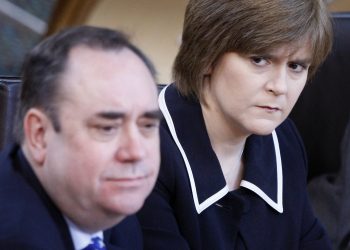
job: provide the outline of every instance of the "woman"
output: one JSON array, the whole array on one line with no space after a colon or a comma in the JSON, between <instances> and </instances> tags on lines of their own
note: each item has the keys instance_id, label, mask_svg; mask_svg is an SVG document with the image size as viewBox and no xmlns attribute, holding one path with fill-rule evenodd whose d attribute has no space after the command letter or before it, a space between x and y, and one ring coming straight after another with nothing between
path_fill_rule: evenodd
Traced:
<instances>
[{"instance_id":1,"label":"woman","mask_svg":"<svg viewBox=\"0 0 350 250\"><path fill-rule=\"evenodd\" d=\"M322 0L190 0L186 10L182 44L174 65L175 83L162 90L159 99L160 106L165 118L161 128L161 140L162 160L160 174L155 188L139 215L144 233L145 249L330 249L329 242L324 230L315 217L309 203L306 190L307 163L301 140L293 124L287 117L304 87L306 82L329 52L331 45L332 31L328 13Z\"/></svg>"}]
</instances>

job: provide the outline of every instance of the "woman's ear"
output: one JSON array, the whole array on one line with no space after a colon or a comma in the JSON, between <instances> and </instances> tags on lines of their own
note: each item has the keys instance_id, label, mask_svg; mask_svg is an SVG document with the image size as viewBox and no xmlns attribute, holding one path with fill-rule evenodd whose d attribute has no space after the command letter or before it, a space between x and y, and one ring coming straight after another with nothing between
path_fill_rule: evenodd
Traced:
<instances>
[{"instance_id":1,"label":"woman's ear","mask_svg":"<svg viewBox=\"0 0 350 250\"><path fill-rule=\"evenodd\" d=\"M208 66L204 72L204 76L210 76L212 73L212 66Z\"/></svg>"},{"instance_id":2,"label":"woman's ear","mask_svg":"<svg viewBox=\"0 0 350 250\"><path fill-rule=\"evenodd\" d=\"M40 110L35 108L30 108L27 112L24 118L23 124L24 132L24 142L30 156L36 165L40 166L44 163L46 155L47 146L46 135L50 126L50 121L46 115Z\"/></svg>"}]
</instances>

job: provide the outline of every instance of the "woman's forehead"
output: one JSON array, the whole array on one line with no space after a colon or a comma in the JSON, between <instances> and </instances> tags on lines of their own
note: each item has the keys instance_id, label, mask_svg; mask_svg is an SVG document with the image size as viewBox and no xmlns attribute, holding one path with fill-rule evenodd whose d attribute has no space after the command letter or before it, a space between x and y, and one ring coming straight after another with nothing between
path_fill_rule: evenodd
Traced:
<instances>
[{"instance_id":1,"label":"woman's forehead","mask_svg":"<svg viewBox=\"0 0 350 250\"><path fill-rule=\"evenodd\" d=\"M266 56L270 55L271 56L282 56L291 57L296 56L304 58L310 58L311 61L312 59L313 49L311 48L315 47L311 45L311 43L310 39L299 39L301 40L292 41L288 43L283 43L272 46L265 48L258 49L247 54L267 55Z\"/></svg>"}]
</instances>

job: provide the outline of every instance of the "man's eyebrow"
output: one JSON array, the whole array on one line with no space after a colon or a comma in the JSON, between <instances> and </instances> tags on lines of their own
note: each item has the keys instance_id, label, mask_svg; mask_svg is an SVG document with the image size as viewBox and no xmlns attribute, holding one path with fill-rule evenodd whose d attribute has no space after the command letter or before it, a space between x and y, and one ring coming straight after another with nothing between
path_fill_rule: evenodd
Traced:
<instances>
[{"instance_id":1,"label":"man's eyebrow","mask_svg":"<svg viewBox=\"0 0 350 250\"><path fill-rule=\"evenodd\" d=\"M160 120L164 117L163 116L162 112L158 109L156 110L148 111L143 114L142 116L148 118L152 119L156 119Z\"/></svg>"},{"instance_id":2,"label":"man's eyebrow","mask_svg":"<svg viewBox=\"0 0 350 250\"><path fill-rule=\"evenodd\" d=\"M100 118L111 120L114 120L123 118L127 116L128 115L124 112L106 111L102 111L104 112L98 112L96 116ZM157 119L159 120L163 118L162 112L158 109L155 110L147 111L142 114L141 116L147 118L153 119Z\"/></svg>"},{"instance_id":3,"label":"man's eyebrow","mask_svg":"<svg viewBox=\"0 0 350 250\"><path fill-rule=\"evenodd\" d=\"M127 115L123 112L108 111L105 111L97 113L97 117L106 119L111 120L119 119L124 117Z\"/></svg>"}]
</instances>

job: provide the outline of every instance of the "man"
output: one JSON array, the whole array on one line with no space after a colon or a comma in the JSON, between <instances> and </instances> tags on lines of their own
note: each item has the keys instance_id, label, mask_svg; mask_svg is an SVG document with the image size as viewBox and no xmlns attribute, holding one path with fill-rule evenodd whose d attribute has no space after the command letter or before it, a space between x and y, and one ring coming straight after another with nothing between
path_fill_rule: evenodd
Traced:
<instances>
[{"instance_id":1,"label":"man","mask_svg":"<svg viewBox=\"0 0 350 250\"><path fill-rule=\"evenodd\" d=\"M149 60L120 33L107 29L83 26L65 30L45 40L32 50L24 64L23 81L18 118L17 138L19 143L3 151L0 158L0 249L82 249L93 246L98 247L85 249L116 249L142 249L142 238L137 221L132 214L139 210L154 185L159 170L159 111L157 101L157 91L154 79L154 69Z\"/></svg>"}]
</instances>

